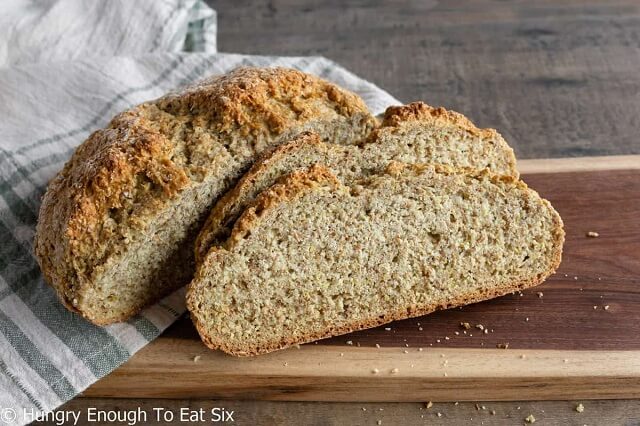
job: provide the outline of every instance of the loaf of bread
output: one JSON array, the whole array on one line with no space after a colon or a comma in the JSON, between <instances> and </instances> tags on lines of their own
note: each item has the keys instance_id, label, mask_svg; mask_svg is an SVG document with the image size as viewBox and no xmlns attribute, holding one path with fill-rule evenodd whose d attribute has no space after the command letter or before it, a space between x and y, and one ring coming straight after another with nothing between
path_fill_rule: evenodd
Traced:
<instances>
[{"instance_id":1,"label":"loaf of bread","mask_svg":"<svg viewBox=\"0 0 640 426\"><path fill-rule=\"evenodd\" d=\"M35 253L45 277L67 307L99 325L125 320L143 308L190 281L194 273L193 246L195 237L215 200L230 188L261 152L288 140L303 131L311 130L330 143L355 143L366 137L377 124L359 97L321 79L290 69L242 68L223 76L211 78L184 90L135 107L116 116L107 127L94 133L77 150L61 172L52 180L42 201L35 239Z\"/></svg>"},{"instance_id":2,"label":"loaf of bread","mask_svg":"<svg viewBox=\"0 0 640 426\"><path fill-rule=\"evenodd\" d=\"M561 218L548 202L513 176L498 176L489 172L435 165L410 165L393 162L382 172L344 185L328 168L317 165L306 171L296 171L261 193L244 211L235 223L231 234L221 246L210 248L187 291L187 305L198 332L207 346L240 356L262 354L296 344L345 333L431 312L492 298L539 284L559 266L564 236Z\"/></svg>"},{"instance_id":3,"label":"loaf of bread","mask_svg":"<svg viewBox=\"0 0 640 426\"><path fill-rule=\"evenodd\" d=\"M387 108L381 127L375 130L364 143L348 146L323 143L318 135L302 134L291 142L264 153L231 191L225 194L214 207L196 241L195 256L198 263L212 246L219 244L230 234L231 227L246 205L252 201L261 191L271 186L278 177L298 169L305 169L314 164L324 164L345 183L381 171L392 160L410 163L434 163L481 170L488 169L496 174L518 177L514 152L494 129L478 129L466 118L460 114L440 108L433 108L421 102L417 102L404 106Z\"/></svg>"}]
</instances>

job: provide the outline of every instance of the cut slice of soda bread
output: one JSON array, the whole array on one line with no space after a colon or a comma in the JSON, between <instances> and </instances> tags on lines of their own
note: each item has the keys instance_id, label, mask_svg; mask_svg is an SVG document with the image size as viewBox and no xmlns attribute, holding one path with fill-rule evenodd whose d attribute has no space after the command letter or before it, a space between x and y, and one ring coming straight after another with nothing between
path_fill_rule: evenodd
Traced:
<instances>
[{"instance_id":1,"label":"cut slice of soda bread","mask_svg":"<svg viewBox=\"0 0 640 426\"><path fill-rule=\"evenodd\" d=\"M289 143L280 146L262 155L231 191L227 192L215 205L196 241L195 249L196 263L200 261L211 247L222 242L230 233L232 225L247 204L251 202L260 192L273 184L278 177L297 169L307 168L314 164L324 164L345 183L381 170L392 160L415 164L432 163L477 169L488 169L496 174L518 177L514 152L494 129L478 129L470 121L460 114L440 108L433 108L421 102L416 102L405 106L387 108L381 128L375 130L366 142L358 145L342 146L323 143L317 135L302 134Z\"/></svg>"},{"instance_id":2,"label":"cut slice of soda bread","mask_svg":"<svg viewBox=\"0 0 640 426\"><path fill-rule=\"evenodd\" d=\"M561 218L547 201L514 177L494 175L486 171L461 170L439 165L409 165L393 162L385 171L345 185L325 167L317 165L306 171L294 172L260 194L236 221L230 236L221 247L213 247L200 265L187 293L187 305L198 332L207 346L240 356L262 354L296 344L345 333L431 312L492 298L539 284L557 268L561 260L564 233Z\"/></svg>"},{"instance_id":3,"label":"cut slice of soda bread","mask_svg":"<svg viewBox=\"0 0 640 426\"><path fill-rule=\"evenodd\" d=\"M197 233L216 199L230 188L262 151L287 141L302 131L314 130L325 141L335 143L354 143L368 136L377 123L362 100L356 95L322 79L292 69L244 67L222 76L215 76L182 90L134 107L116 116L106 128L96 131L79 147L61 172L52 180L42 201L36 232L35 253L44 275L67 307L99 325L125 320L153 302L188 283L194 274L193 246Z\"/></svg>"}]
</instances>

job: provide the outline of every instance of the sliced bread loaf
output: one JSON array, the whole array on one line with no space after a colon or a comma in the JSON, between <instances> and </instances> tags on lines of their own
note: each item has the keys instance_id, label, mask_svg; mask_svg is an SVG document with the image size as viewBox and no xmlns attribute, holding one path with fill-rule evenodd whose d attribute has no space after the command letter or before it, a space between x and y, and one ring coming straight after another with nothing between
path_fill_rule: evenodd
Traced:
<instances>
[{"instance_id":1,"label":"sliced bread loaf","mask_svg":"<svg viewBox=\"0 0 640 426\"><path fill-rule=\"evenodd\" d=\"M460 114L440 108L433 108L421 102L417 102L404 106L387 108L382 126L374 131L367 141L358 145L342 146L323 143L318 135L302 134L291 142L264 153L231 191L224 195L215 205L197 239L195 248L196 262L200 261L212 246L219 244L229 235L232 225L247 204L251 202L260 192L273 184L278 177L297 169L307 168L314 164L324 164L345 183L380 171L392 160L410 163L433 163L478 169L488 169L497 174L518 177L514 152L494 129L478 129L470 121Z\"/></svg>"},{"instance_id":2,"label":"sliced bread loaf","mask_svg":"<svg viewBox=\"0 0 640 426\"><path fill-rule=\"evenodd\" d=\"M80 146L61 172L52 180L43 199L36 232L35 252L46 280L52 285L65 305L95 323L104 324L125 320L147 305L189 282L194 273L193 248L195 237L214 201L233 184L261 152L291 138L302 131L313 130L325 141L333 143L353 143L366 137L377 123L358 96L321 79L290 69L241 68L224 76L214 77L181 91L135 107L116 116L107 127L94 133Z\"/></svg>"},{"instance_id":3,"label":"sliced bread loaf","mask_svg":"<svg viewBox=\"0 0 640 426\"><path fill-rule=\"evenodd\" d=\"M539 284L559 266L564 238L561 218L546 200L514 177L494 175L486 171L459 170L437 165L414 166L393 162L385 171L345 185L325 167L315 165L308 171L295 171L258 196L236 221L230 236L221 247L213 247L200 265L187 293L187 304L198 332L207 346L240 356L261 354L296 344L345 333L431 312L492 298Z\"/></svg>"}]
</instances>

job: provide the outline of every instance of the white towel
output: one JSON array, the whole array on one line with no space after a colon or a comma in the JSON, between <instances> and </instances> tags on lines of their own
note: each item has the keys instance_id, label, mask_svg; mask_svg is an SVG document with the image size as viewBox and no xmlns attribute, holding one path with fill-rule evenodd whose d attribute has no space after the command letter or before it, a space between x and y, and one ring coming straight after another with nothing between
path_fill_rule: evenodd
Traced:
<instances>
[{"instance_id":1,"label":"white towel","mask_svg":"<svg viewBox=\"0 0 640 426\"><path fill-rule=\"evenodd\" d=\"M322 57L277 57L216 54L215 12L199 1L159 0L132 1L76 0L3 0L0 12L0 423L23 424L34 420L33 415L50 412L120 365L157 336L184 312L183 291L179 291L125 323L104 327L95 326L66 310L43 280L32 253L33 238L40 200L48 181L60 170L75 148L93 131L103 126L119 111L209 75L223 73L241 65L294 67L336 82L361 94L376 115L389 105L398 103L392 96Z\"/></svg>"}]
</instances>

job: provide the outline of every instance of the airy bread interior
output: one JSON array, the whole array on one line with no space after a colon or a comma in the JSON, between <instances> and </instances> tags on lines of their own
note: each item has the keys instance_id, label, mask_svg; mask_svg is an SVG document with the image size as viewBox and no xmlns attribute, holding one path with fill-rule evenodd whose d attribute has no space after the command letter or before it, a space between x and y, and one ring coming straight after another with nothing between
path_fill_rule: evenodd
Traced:
<instances>
[{"instance_id":1,"label":"airy bread interior","mask_svg":"<svg viewBox=\"0 0 640 426\"><path fill-rule=\"evenodd\" d=\"M564 235L561 218L548 202L515 178L433 165L414 166L394 162L384 171L346 185L325 167L315 166L308 171L292 173L257 197L235 223L232 233L222 246L211 248L188 289L187 304L200 335L209 347L237 355L255 355L314 340L494 297L541 283L560 263Z\"/></svg>"},{"instance_id":2,"label":"airy bread interior","mask_svg":"<svg viewBox=\"0 0 640 426\"><path fill-rule=\"evenodd\" d=\"M416 102L405 106L391 107L387 110L381 127L375 130L365 142L358 145L340 146L322 143L319 137L309 133L300 135L292 141L262 155L245 175L240 180L237 185L216 203L196 241L195 252L196 262L200 261L211 247L221 243L229 235L232 225L243 210L259 193L273 184L278 177L298 169L307 168L314 164L324 164L345 183L381 171L391 160L415 164L432 163L477 169L487 169L496 174L518 177L514 152L494 129L478 129L470 121L460 114L440 108L433 108L421 102Z\"/></svg>"}]
</instances>

